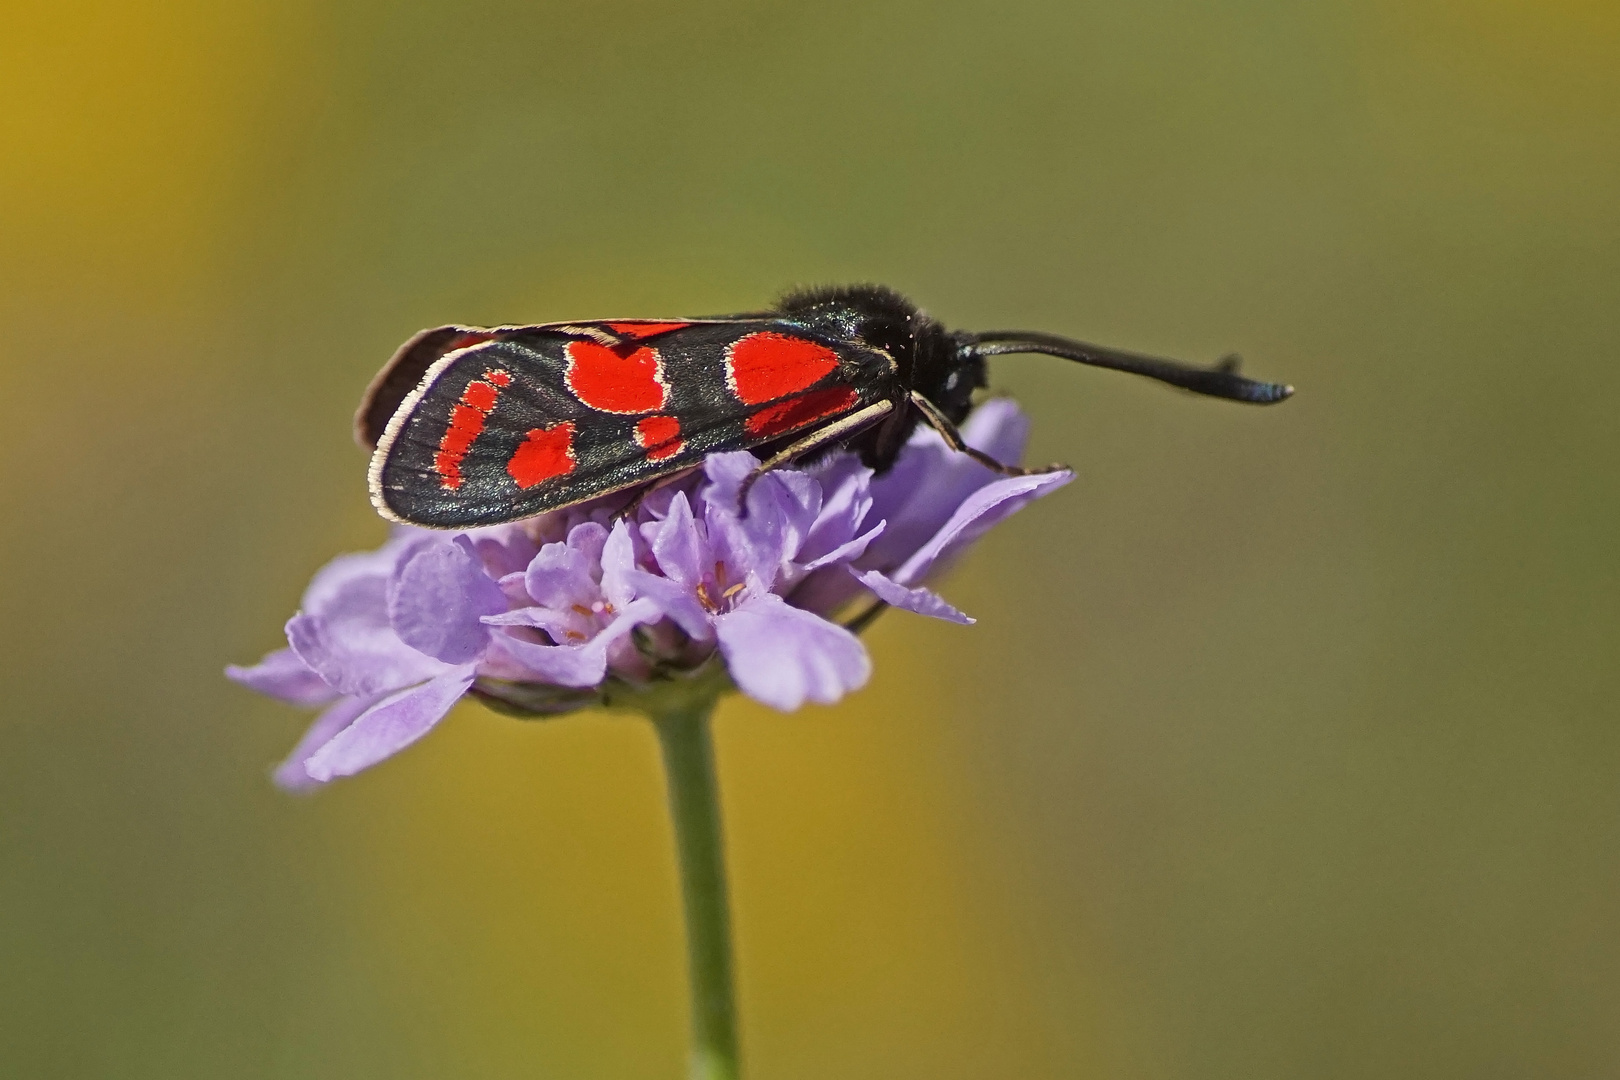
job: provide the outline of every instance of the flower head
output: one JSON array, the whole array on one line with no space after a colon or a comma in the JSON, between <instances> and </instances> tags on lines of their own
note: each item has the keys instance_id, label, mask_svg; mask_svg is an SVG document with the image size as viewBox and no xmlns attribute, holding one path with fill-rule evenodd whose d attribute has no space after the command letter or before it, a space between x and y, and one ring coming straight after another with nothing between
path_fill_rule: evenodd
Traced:
<instances>
[{"instance_id":1,"label":"flower head","mask_svg":"<svg viewBox=\"0 0 1620 1080\"><path fill-rule=\"evenodd\" d=\"M367 768L424 736L466 692L526 714L557 712L601 702L613 685L640 685L721 660L738 690L785 712L808 702L830 703L866 683L871 665L862 642L833 616L863 598L964 624L972 621L926 585L991 526L1072 478L1066 470L1002 478L921 428L888 473L876 477L851 454L837 453L811 465L766 473L740 498L756 459L746 451L711 455L701 474L649 493L632 507L618 495L513 524L452 534L402 527L377 551L340 556L316 574L286 629L289 645L250 667L227 668L230 678L291 704L326 707L274 775L284 788L305 788ZM981 405L963 429L968 444L1007 462L1019 459L1028 423L1008 400Z\"/></svg>"}]
</instances>

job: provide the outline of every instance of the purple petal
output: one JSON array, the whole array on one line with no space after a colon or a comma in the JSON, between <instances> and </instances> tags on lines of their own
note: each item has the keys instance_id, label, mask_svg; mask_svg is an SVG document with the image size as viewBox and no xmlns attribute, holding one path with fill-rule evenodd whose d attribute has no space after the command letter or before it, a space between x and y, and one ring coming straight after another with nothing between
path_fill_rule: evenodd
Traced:
<instances>
[{"instance_id":1,"label":"purple petal","mask_svg":"<svg viewBox=\"0 0 1620 1080\"><path fill-rule=\"evenodd\" d=\"M813 478L800 472L781 470L761 476L747 494L747 516L739 516L733 494L720 498L710 493L705 500L705 519L715 558L723 560L733 580L741 580L752 574L758 576L767 587L772 585L781 568L802 549L821 506L820 486Z\"/></svg>"},{"instance_id":2,"label":"purple petal","mask_svg":"<svg viewBox=\"0 0 1620 1080\"><path fill-rule=\"evenodd\" d=\"M718 501L727 501L734 509L738 502L737 496L743 482L759 465L759 460L747 451L710 453L704 461L703 470L708 484L705 497Z\"/></svg>"},{"instance_id":3,"label":"purple petal","mask_svg":"<svg viewBox=\"0 0 1620 1080\"><path fill-rule=\"evenodd\" d=\"M432 678L445 670L445 664L404 644L386 621L386 608L380 606L375 615L330 618L300 614L285 624L289 643L302 660L339 693L367 695L388 692Z\"/></svg>"},{"instance_id":4,"label":"purple petal","mask_svg":"<svg viewBox=\"0 0 1620 1080\"><path fill-rule=\"evenodd\" d=\"M537 552L539 546L519 522L468 530L464 534L472 543L487 573L493 578L499 579L508 574L522 571Z\"/></svg>"},{"instance_id":5,"label":"purple petal","mask_svg":"<svg viewBox=\"0 0 1620 1080\"><path fill-rule=\"evenodd\" d=\"M352 775L393 755L423 737L444 717L470 686L475 676L475 665L467 664L452 669L427 682L392 695L371 707L317 750L304 764L305 771L314 780L324 782L339 776Z\"/></svg>"},{"instance_id":6,"label":"purple petal","mask_svg":"<svg viewBox=\"0 0 1620 1080\"><path fill-rule=\"evenodd\" d=\"M508 627L513 626L526 627L543 630L557 641L563 640L569 630L582 623L582 618L573 612L535 606L530 606L483 617L482 622L487 626Z\"/></svg>"},{"instance_id":7,"label":"purple petal","mask_svg":"<svg viewBox=\"0 0 1620 1080\"><path fill-rule=\"evenodd\" d=\"M910 588L898 584L877 571L858 572L851 569L852 574L880 599L895 607L921 614L965 625L972 624L975 620L967 616L927 588Z\"/></svg>"},{"instance_id":8,"label":"purple petal","mask_svg":"<svg viewBox=\"0 0 1620 1080\"><path fill-rule=\"evenodd\" d=\"M519 681L531 681L569 687L585 688L597 685L605 677L607 660L605 644L599 646L595 640L577 645L543 645L507 636L501 643L507 652L527 673L527 678Z\"/></svg>"},{"instance_id":9,"label":"purple petal","mask_svg":"<svg viewBox=\"0 0 1620 1080\"><path fill-rule=\"evenodd\" d=\"M823 505L823 492L820 484L812 475L796 470L782 470L765 475L750 493L750 519L753 515L752 500L753 491L763 486L766 479L775 480L775 511L781 515L781 524L768 527L782 529L784 557L791 558L800 552L821 513Z\"/></svg>"},{"instance_id":10,"label":"purple petal","mask_svg":"<svg viewBox=\"0 0 1620 1080\"><path fill-rule=\"evenodd\" d=\"M733 580L743 580L751 572L770 585L782 564L799 552L819 515L822 500L821 487L815 477L795 469L782 469L760 476L748 491L746 515L740 512L738 494L742 484L760 463L748 452L710 455L704 466L709 483L703 490L703 514L714 559L724 562Z\"/></svg>"},{"instance_id":11,"label":"purple petal","mask_svg":"<svg viewBox=\"0 0 1620 1080\"><path fill-rule=\"evenodd\" d=\"M653 554L665 576L681 585L691 588L701 581L707 560L706 546L700 536L688 501L684 492L678 492L671 501L668 515L658 528L652 543Z\"/></svg>"},{"instance_id":12,"label":"purple petal","mask_svg":"<svg viewBox=\"0 0 1620 1080\"><path fill-rule=\"evenodd\" d=\"M513 656L506 646L517 639L504 633L493 633L489 647L477 665L478 677L520 682L534 681L533 673Z\"/></svg>"},{"instance_id":13,"label":"purple petal","mask_svg":"<svg viewBox=\"0 0 1620 1080\"><path fill-rule=\"evenodd\" d=\"M715 619L720 646L732 677L742 691L758 701L783 711L796 710L807 700L828 704L865 684L872 666L860 641L848 631L809 612L788 606L780 597L767 593L753 595L736 609Z\"/></svg>"},{"instance_id":14,"label":"purple petal","mask_svg":"<svg viewBox=\"0 0 1620 1080\"><path fill-rule=\"evenodd\" d=\"M565 609L576 603L591 604L600 592L592 575L590 555L565 543L551 543L544 546L529 565L525 575L525 585L532 602L550 608Z\"/></svg>"},{"instance_id":15,"label":"purple petal","mask_svg":"<svg viewBox=\"0 0 1620 1080\"><path fill-rule=\"evenodd\" d=\"M402 560L390 583L388 600L390 623L402 642L423 653L450 664L465 664L477 658L488 644L489 634L479 617L507 610L507 600L498 583L488 576L471 540L459 535L450 542L422 547Z\"/></svg>"},{"instance_id":16,"label":"purple petal","mask_svg":"<svg viewBox=\"0 0 1620 1080\"><path fill-rule=\"evenodd\" d=\"M694 591L666 578L662 578L644 571L636 570L629 575L631 585L637 597L650 600L679 627L695 640L708 640L712 638L711 617L695 596Z\"/></svg>"},{"instance_id":17,"label":"purple petal","mask_svg":"<svg viewBox=\"0 0 1620 1080\"><path fill-rule=\"evenodd\" d=\"M766 476L749 494L750 517L743 519L723 501L711 498L706 500L704 514L711 559L705 561L705 568L712 571L714 562L723 564L730 579L742 580L752 573L773 582L784 553L784 539L781 528L782 516L777 505L778 493L772 477Z\"/></svg>"},{"instance_id":18,"label":"purple petal","mask_svg":"<svg viewBox=\"0 0 1620 1080\"><path fill-rule=\"evenodd\" d=\"M317 571L306 588L300 606L302 612L322 617L342 618L358 612L385 612L386 582L401 554L422 542L422 536L413 534L391 540L375 551L338 555Z\"/></svg>"},{"instance_id":19,"label":"purple petal","mask_svg":"<svg viewBox=\"0 0 1620 1080\"><path fill-rule=\"evenodd\" d=\"M1013 464L1021 461L1028 438L1030 423L1028 418L1011 398L994 398L986 401L975 409L961 429L964 440L968 445L1005 464Z\"/></svg>"},{"instance_id":20,"label":"purple petal","mask_svg":"<svg viewBox=\"0 0 1620 1080\"><path fill-rule=\"evenodd\" d=\"M603 546L600 559L602 571L600 588L603 598L608 602L620 608L624 607L635 597L631 575L636 569L635 543L628 524L622 519L615 523Z\"/></svg>"},{"instance_id":21,"label":"purple petal","mask_svg":"<svg viewBox=\"0 0 1620 1080\"><path fill-rule=\"evenodd\" d=\"M319 715L309 727L291 753L271 774L276 785L289 792L303 792L312 790L321 784L305 770L305 762L313 753L347 727L359 716L379 700L378 696L344 697Z\"/></svg>"},{"instance_id":22,"label":"purple petal","mask_svg":"<svg viewBox=\"0 0 1620 1080\"><path fill-rule=\"evenodd\" d=\"M314 706L325 704L337 696L336 692L289 647L268 653L258 664L251 667L231 665L224 670L227 676L240 684L293 705Z\"/></svg>"},{"instance_id":23,"label":"purple petal","mask_svg":"<svg viewBox=\"0 0 1620 1080\"><path fill-rule=\"evenodd\" d=\"M902 583L918 583L932 570L936 563L949 558L983 535L989 529L1035 499L1070 482L1074 474L1066 469L1052 472L999 479L974 492L959 506L939 532L905 562L892 576Z\"/></svg>"},{"instance_id":24,"label":"purple petal","mask_svg":"<svg viewBox=\"0 0 1620 1080\"><path fill-rule=\"evenodd\" d=\"M865 597L868 591L847 572L848 565L828 565L811 573L785 594L793 606L829 617L858 597Z\"/></svg>"},{"instance_id":25,"label":"purple petal","mask_svg":"<svg viewBox=\"0 0 1620 1080\"><path fill-rule=\"evenodd\" d=\"M593 569L600 566L603 549L609 534L608 528L596 521L587 521L574 526L569 532L566 541L569 547L584 554Z\"/></svg>"},{"instance_id":26,"label":"purple petal","mask_svg":"<svg viewBox=\"0 0 1620 1080\"><path fill-rule=\"evenodd\" d=\"M505 574L498 579L498 583L506 599L509 606L524 606L533 602L526 588L526 571L518 571Z\"/></svg>"},{"instance_id":27,"label":"purple petal","mask_svg":"<svg viewBox=\"0 0 1620 1080\"><path fill-rule=\"evenodd\" d=\"M884 531L885 523L880 521L872 529L842 544L823 555L803 565L802 570L811 571L834 564L851 562L862 555L874 539Z\"/></svg>"},{"instance_id":28,"label":"purple petal","mask_svg":"<svg viewBox=\"0 0 1620 1080\"><path fill-rule=\"evenodd\" d=\"M302 661L342 694L373 694L397 689L430 678L443 670L443 665L404 644L392 630L387 611L387 583L396 563L424 544L438 542L433 534L410 528L396 529L391 539L376 551L338 556L317 572L305 592L301 610L286 626L289 643Z\"/></svg>"},{"instance_id":29,"label":"purple petal","mask_svg":"<svg viewBox=\"0 0 1620 1080\"><path fill-rule=\"evenodd\" d=\"M530 671L535 681L570 687L589 687L600 683L605 675L609 647L640 624L655 621L663 615L661 609L651 601L639 600L633 602L593 639L578 645L542 645L513 637L505 637L501 643L510 656Z\"/></svg>"},{"instance_id":30,"label":"purple petal","mask_svg":"<svg viewBox=\"0 0 1620 1080\"><path fill-rule=\"evenodd\" d=\"M873 507L869 516L888 520L888 528L861 560L864 567L889 570L902 564L934 536L968 497L997 479L998 475L968 456L951 451L933 430L919 427L891 471L872 480ZM979 406L962 429L968 444L1007 464L1018 463L1029 423L1012 401L998 398Z\"/></svg>"},{"instance_id":31,"label":"purple petal","mask_svg":"<svg viewBox=\"0 0 1620 1080\"><path fill-rule=\"evenodd\" d=\"M795 558L801 564L820 563L829 553L846 544L861 530L864 524L878 520L868 516L873 502L870 489L872 471L861 464L854 454L837 454L818 470L815 475L822 490L822 502L819 512Z\"/></svg>"}]
</instances>

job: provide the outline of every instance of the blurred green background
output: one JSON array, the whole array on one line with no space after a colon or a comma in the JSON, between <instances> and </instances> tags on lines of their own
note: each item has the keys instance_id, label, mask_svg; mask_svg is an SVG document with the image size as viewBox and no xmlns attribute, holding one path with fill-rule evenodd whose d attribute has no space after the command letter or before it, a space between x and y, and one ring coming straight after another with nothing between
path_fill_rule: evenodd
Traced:
<instances>
[{"instance_id":1,"label":"blurred green background","mask_svg":"<svg viewBox=\"0 0 1620 1080\"><path fill-rule=\"evenodd\" d=\"M467 705L402 758L308 800L280 796L265 779L305 717L226 683L219 670L273 648L309 574L333 554L379 541L347 419L368 376L410 332L434 324L707 313L758 306L792 283L877 279L909 292L952 327L1024 326L1201 361L1239 349L1252 373L1302 388L1286 407L1255 411L1033 356L997 361L992 378L1035 414L1035 459L1072 461L1078 482L993 535L944 590L981 621L970 629L892 615L871 632L874 683L839 707L785 717L739 702L724 707L717 732L732 857L745 1049L754 1078L1606 1077L1620 1074L1620 586L1615 478L1620 474L1620 9L1610 0L1037 3L269 2L7 2L0 53L0 575L0 1074L9 1077L677 1078L683 1069L685 1010L679 916L654 740L635 720L599 715L526 726Z\"/></svg>"}]
</instances>

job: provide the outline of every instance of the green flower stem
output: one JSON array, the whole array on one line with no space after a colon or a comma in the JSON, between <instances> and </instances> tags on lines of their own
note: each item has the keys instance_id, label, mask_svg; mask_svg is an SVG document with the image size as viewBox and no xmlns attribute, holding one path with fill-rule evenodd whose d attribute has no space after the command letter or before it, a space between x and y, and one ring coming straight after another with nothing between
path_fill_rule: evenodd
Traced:
<instances>
[{"instance_id":1,"label":"green flower stem","mask_svg":"<svg viewBox=\"0 0 1620 1080\"><path fill-rule=\"evenodd\" d=\"M732 961L721 820L710 725L715 698L654 714L665 766L670 810L677 842L687 935L693 1044L690 1065L691 1080L737 1080L740 1074L733 989Z\"/></svg>"},{"instance_id":2,"label":"green flower stem","mask_svg":"<svg viewBox=\"0 0 1620 1080\"><path fill-rule=\"evenodd\" d=\"M592 705L639 712L652 719L662 750L671 816L677 844L688 948L692 1038L690 1080L737 1080L741 1077L733 987L731 946L719 799L709 721L720 697L733 688L723 664L716 658L693 672L666 671L650 681L638 684L610 678L601 687L587 691L486 679L479 680L473 691L495 709L536 720Z\"/></svg>"},{"instance_id":3,"label":"green flower stem","mask_svg":"<svg viewBox=\"0 0 1620 1080\"><path fill-rule=\"evenodd\" d=\"M709 722L720 696L733 688L723 664L717 658L692 673L670 672L641 686L610 680L600 689L600 705L640 712L652 719L662 750L671 817L676 840L687 935L692 1037L690 1080L737 1080L741 1077L733 987L731 945L718 788Z\"/></svg>"}]
</instances>

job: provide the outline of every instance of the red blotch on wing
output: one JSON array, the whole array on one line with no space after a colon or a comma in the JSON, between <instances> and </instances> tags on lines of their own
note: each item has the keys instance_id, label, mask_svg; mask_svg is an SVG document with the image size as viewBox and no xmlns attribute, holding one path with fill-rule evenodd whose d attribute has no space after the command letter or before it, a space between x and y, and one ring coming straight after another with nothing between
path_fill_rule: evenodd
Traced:
<instances>
[{"instance_id":1,"label":"red blotch on wing","mask_svg":"<svg viewBox=\"0 0 1620 1080\"><path fill-rule=\"evenodd\" d=\"M611 322L604 324L616 334L636 340L684 328L692 324L682 322L649 322L628 321L624 322Z\"/></svg>"},{"instance_id":2,"label":"red blotch on wing","mask_svg":"<svg viewBox=\"0 0 1620 1080\"><path fill-rule=\"evenodd\" d=\"M507 471L520 488L527 489L549 479L571 473L576 463L572 445L574 426L572 422L563 422L550 428L530 430L525 441L514 452L507 465Z\"/></svg>"},{"instance_id":3,"label":"red blotch on wing","mask_svg":"<svg viewBox=\"0 0 1620 1080\"><path fill-rule=\"evenodd\" d=\"M449 348L445 350L447 353L479 344L495 339L497 335L485 333L467 333L458 337Z\"/></svg>"},{"instance_id":4,"label":"red blotch on wing","mask_svg":"<svg viewBox=\"0 0 1620 1080\"><path fill-rule=\"evenodd\" d=\"M659 461L679 453L684 445L684 440L680 438L680 423L675 417L659 415L647 417L639 421L636 426L636 438L638 443L647 449L646 458L650 461Z\"/></svg>"},{"instance_id":5,"label":"red blotch on wing","mask_svg":"<svg viewBox=\"0 0 1620 1080\"><path fill-rule=\"evenodd\" d=\"M678 437L680 433L680 425L677 418L670 416L659 415L647 417L639 421L636 426L636 436L639 443L645 447L656 446Z\"/></svg>"},{"instance_id":6,"label":"red blotch on wing","mask_svg":"<svg viewBox=\"0 0 1620 1080\"><path fill-rule=\"evenodd\" d=\"M650 412L662 408L666 399L661 360L656 350L649 347L636 348L626 352L588 341L572 341L565 347L569 362L565 378L566 385L576 398L591 408L610 413L631 414Z\"/></svg>"},{"instance_id":7,"label":"red blotch on wing","mask_svg":"<svg viewBox=\"0 0 1620 1080\"><path fill-rule=\"evenodd\" d=\"M483 429L484 413L468 406L458 404L452 408L451 418L439 445L439 449L435 456L435 471L439 473L442 487L451 490L459 488L461 481L460 462Z\"/></svg>"},{"instance_id":8,"label":"red blotch on wing","mask_svg":"<svg viewBox=\"0 0 1620 1080\"><path fill-rule=\"evenodd\" d=\"M767 436L785 433L800 428L820 419L848 411L860 398L854 389L846 387L832 387L763 408L750 416L744 425L750 436Z\"/></svg>"},{"instance_id":9,"label":"red blotch on wing","mask_svg":"<svg viewBox=\"0 0 1620 1080\"><path fill-rule=\"evenodd\" d=\"M483 378L489 381L471 381L463 391L458 404L452 407L450 420L434 458L434 469L440 475L442 487L451 491L459 488L461 481L460 463L483 429L485 416L492 411L502 387L510 383L510 374L500 370L486 370Z\"/></svg>"},{"instance_id":10,"label":"red blotch on wing","mask_svg":"<svg viewBox=\"0 0 1620 1080\"><path fill-rule=\"evenodd\" d=\"M646 460L654 462L664 460L677 454L684 448L684 440L677 439L667 443L650 449L645 453Z\"/></svg>"},{"instance_id":11,"label":"red blotch on wing","mask_svg":"<svg viewBox=\"0 0 1620 1080\"><path fill-rule=\"evenodd\" d=\"M489 382L475 381L468 385L462 396L462 402L482 413L486 414L492 410L499 394L498 388Z\"/></svg>"},{"instance_id":12,"label":"red blotch on wing","mask_svg":"<svg viewBox=\"0 0 1620 1080\"><path fill-rule=\"evenodd\" d=\"M450 424L440 443L440 450L460 455L464 454L482 431L484 420L484 414L467 406L458 405L453 408Z\"/></svg>"},{"instance_id":13,"label":"red blotch on wing","mask_svg":"<svg viewBox=\"0 0 1620 1080\"><path fill-rule=\"evenodd\" d=\"M816 342L772 332L761 332L746 336L733 344L726 353L727 381L739 400L745 404L761 404L804 390L838 367L838 354L833 350Z\"/></svg>"}]
</instances>

